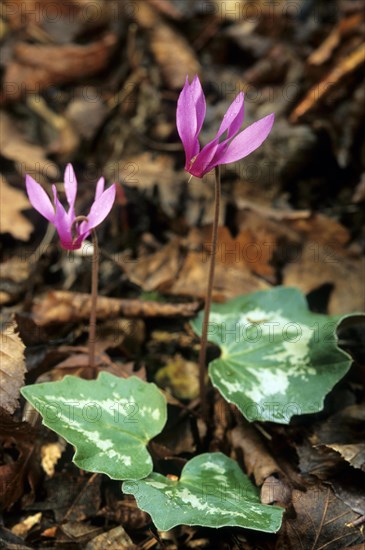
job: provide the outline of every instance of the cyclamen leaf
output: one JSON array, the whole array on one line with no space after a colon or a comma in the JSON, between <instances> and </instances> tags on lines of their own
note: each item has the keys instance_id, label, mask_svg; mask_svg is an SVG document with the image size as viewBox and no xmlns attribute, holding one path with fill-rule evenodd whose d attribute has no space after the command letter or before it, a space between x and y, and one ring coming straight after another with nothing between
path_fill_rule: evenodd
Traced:
<instances>
[{"instance_id":1,"label":"cyclamen leaf","mask_svg":"<svg viewBox=\"0 0 365 550\"><path fill-rule=\"evenodd\" d=\"M189 461L182 470L181 478L176 481L154 472L147 478L136 482L127 481L123 483L122 489L124 493L133 494L140 509L149 513L158 530L168 530L178 525L196 525L217 528L227 526L233 526L268 532L277 532L281 525L283 509L275 506L262 505L256 488L241 470L236 462L221 453L206 453L198 456Z\"/></svg>"},{"instance_id":2,"label":"cyclamen leaf","mask_svg":"<svg viewBox=\"0 0 365 550\"><path fill-rule=\"evenodd\" d=\"M287 424L294 415L317 412L322 410L325 397L333 387L347 372L351 363L351 357L337 346L336 328L344 316L329 316L310 312L304 295L295 288L276 287L272 289L238 297L224 304L212 306L209 323L208 339L221 347L221 356L209 364L209 375L213 384L227 401L235 404L249 421L269 421ZM201 335L202 313L192 323L194 331Z\"/></svg>"},{"instance_id":3,"label":"cyclamen leaf","mask_svg":"<svg viewBox=\"0 0 365 550\"><path fill-rule=\"evenodd\" d=\"M74 376L65 376L62 381L31 385L22 388L21 393L43 417L43 423L76 447L76 451L73 460L77 466L87 471L104 473L113 479L140 479L150 474L153 466L151 457L146 448L148 441L161 432L166 422L167 414L166 402L163 395L153 383L147 383L135 377L123 379L102 371L96 380L84 380Z\"/></svg>"}]
</instances>

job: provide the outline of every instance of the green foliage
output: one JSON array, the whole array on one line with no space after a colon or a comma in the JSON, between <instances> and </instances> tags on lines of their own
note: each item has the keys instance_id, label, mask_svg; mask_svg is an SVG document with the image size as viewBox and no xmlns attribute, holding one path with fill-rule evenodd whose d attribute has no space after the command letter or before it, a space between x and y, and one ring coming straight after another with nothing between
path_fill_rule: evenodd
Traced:
<instances>
[{"instance_id":1,"label":"green foliage","mask_svg":"<svg viewBox=\"0 0 365 550\"><path fill-rule=\"evenodd\" d=\"M236 462L221 453L206 453L193 458L184 466L180 480L174 480L154 472L145 479L138 481L125 481L122 488L125 493L134 495L140 508L150 514L157 528L161 530L168 530L177 525L196 525L215 528L227 526L241 527L268 532L277 532L281 525L283 509L275 506L262 505L257 490L246 475L244 475Z\"/></svg>"},{"instance_id":2,"label":"green foliage","mask_svg":"<svg viewBox=\"0 0 365 550\"><path fill-rule=\"evenodd\" d=\"M73 460L80 468L93 472L105 473L113 479L141 479L152 472L152 460L146 448L149 440L161 432L166 422L167 410L165 398L154 384L145 382L135 377L123 379L103 371L96 380L90 381L73 376L65 376L62 381L38 384L27 386L22 389L22 394L42 416L44 424L63 437L77 449Z\"/></svg>"},{"instance_id":3,"label":"green foliage","mask_svg":"<svg viewBox=\"0 0 365 550\"><path fill-rule=\"evenodd\" d=\"M221 347L221 356L209 364L209 375L213 384L228 402L234 403L249 421L255 420L288 423L293 415L317 412L322 410L325 396L346 373L351 365L351 357L337 346L336 328L343 317L316 314L309 311L305 297L301 292L293 288L277 287L267 291L262 291L233 299L222 305L213 304L210 317L208 339ZM201 312L192 324L196 333L201 334L202 316Z\"/></svg>"}]
</instances>

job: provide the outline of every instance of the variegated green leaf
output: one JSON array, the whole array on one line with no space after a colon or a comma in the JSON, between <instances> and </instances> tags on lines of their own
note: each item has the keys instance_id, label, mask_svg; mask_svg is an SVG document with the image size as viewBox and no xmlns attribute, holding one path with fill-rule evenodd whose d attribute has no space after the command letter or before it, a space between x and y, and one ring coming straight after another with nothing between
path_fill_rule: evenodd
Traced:
<instances>
[{"instance_id":1,"label":"variegated green leaf","mask_svg":"<svg viewBox=\"0 0 365 550\"><path fill-rule=\"evenodd\" d=\"M76 465L87 471L104 473L113 479L140 479L147 476L152 470L152 459L146 448L149 440L161 432L166 422L167 410L165 398L154 384L145 382L135 377L124 379L102 371L96 380L89 381L73 376L65 376L62 381L31 385L22 388L22 394L42 416L44 424L63 437L77 449L73 459Z\"/></svg>"},{"instance_id":2,"label":"variegated green leaf","mask_svg":"<svg viewBox=\"0 0 365 550\"><path fill-rule=\"evenodd\" d=\"M249 421L255 420L288 423L293 415L317 412L322 410L325 396L346 373L351 365L351 357L337 346L336 329L342 317L316 314L309 311L306 300L301 292L294 288L276 287L267 291L261 291L245 296L241 296L221 305L214 304L210 316L208 338L221 348L221 356L209 364L209 374L211 381L227 401L234 403ZM201 335L202 312L192 323L195 332Z\"/></svg>"},{"instance_id":3,"label":"variegated green leaf","mask_svg":"<svg viewBox=\"0 0 365 550\"><path fill-rule=\"evenodd\" d=\"M234 526L269 532L275 532L279 530L284 509L274 506L262 505L256 488L241 470L236 462L221 453L206 453L193 458L184 466L180 480L174 480L154 472L145 479L138 481L127 481L123 483L123 491L128 494L133 494L139 507L150 514L154 523L159 530L168 530L178 525L196 525L217 528L227 526Z\"/></svg>"}]
</instances>

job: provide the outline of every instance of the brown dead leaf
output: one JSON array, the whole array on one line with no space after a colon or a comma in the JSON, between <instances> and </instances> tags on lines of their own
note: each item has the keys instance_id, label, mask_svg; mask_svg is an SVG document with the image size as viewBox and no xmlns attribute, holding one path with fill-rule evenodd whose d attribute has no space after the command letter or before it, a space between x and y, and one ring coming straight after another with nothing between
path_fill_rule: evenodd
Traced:
<instances>
[{"instance_id":1,"label":"brown dead leaf","mask_svg":"<svg viewBox=\"0 0 365 550\"><path fill-rule=\"evenodd\" d=\"M3 87L4 91L0 96L0 104L9 101L17 101L26 93L39 92L50 86L67 83L88 76L95 74L106 67L109 59L117 44L117 37L113 33L108 33L103 38L88 45L39 45L24 43L18 43L15 48L14 53L15 60L8 65L5 71Z\"/></svg>"},{"instance_id":2,"label":"brown dead leaf","mask_svg":"<svg viewBox=\"0 0 365 550\"><path fill-rule=\"evenodd\" d=\"M242 453L247 473L249 476L253 475L257 486L261 486L267 478L275 474L285 478L285 476L283 472L273 456L269 452L265 446L257 430L245 420L242 418L239 423L231 432L231 439L233 447Z\"/></svg>"},{"instance_id":3,"label":"brown dead leaf","mask_svg":"<svg viewBox=\"0 0 365 550\"><path fill-rule=\"evenodd\" d=\"M6 325L6 328L1 333L2 348L0 352L0 404L8 413L13 413L18 405L19 391L24 383L24 376L26 371L24 353L25 346L16 331L17 329L16 323L13 321Z\"/></svg>"},{"instance_id":4,"label":"brown dead leaf","mask_svg":"<svg viewBox=\"0 0 365 550\"><path fill-rule=\"evenodd\" d=\"M217 302L221 302L240 295L269 288L269 285L259 278L254 276L246 267L227 266L223 256L220 260L218 255L215 268L215 275L213 293L213 300ZM210 255L205 252L197 252L193 251L188 253L180 271L178 278L169 291L172 294L183 296L192 296L203 299L206 293L206 287L208 278L209 264L208 259Z\"/></svg>"},{"instance_id":5,"label":"brown dead leaf","mask_svg":"<svg viewBox=\"0 0 365 550\"><path fill-rule=\"evenodd\" d=\"M300 256L295 258L285 267L283 281L285 285L298 287L306 294L326 284L331 284L335 286L331 295L328 308L329 314L342 314L365 310L365 291L364 278L365 260L361 258L352 258L340 253L329 246L324 246L318 242L308 241L305 245Z\"/></svg>"},{"instance_id":6,"label":"brown dead leaf","mask_svg":"<svg viewBox=\"0 0 365 550\"><path fill-rule=\"evenodd\" d=\"M150 516L145 512L138 508L136 501L131 495L124 495L123 499L117 498L116 493L108 488L106 488L105 494L106 506L99 511L97 515L121 525L128 525L128 528L133 530L144 528L151 523Z\"/></svg>"},{"instance_id":7,"label":"brown dead leaf","mask_svg":"<svg viewBox=\"0 0 365 550\"><path fill-rule=\"evenodd\" d=\"M65 114L66 119L70 121L72 125L77 131L79 135L87 139L91 139L94 135L97 129L102 123L108 112L108 108L102 100L97 89L90 86L80 90L80 97L76 97L70 101L66 109ZM93 98L92 102L87 98Z\"/></svg>"},{"instance_id":8,"label":"brown dead leaf","mask_svg":"<svg viewBox=\"0 0 365 550\"><path fill-rule=\"evenodd\" d=\"M165 81L168 86L173 89L179 89L183 85L187 74L193 76L200 72L200 65L195 53L185 38L163 20L152 6L144 1L139 0L137 7L133 14L139 26L148 32L150 41L150 47L155 58L160 68Z\"/></svg>"},{"instance_id":9,"label":"brown dead leaf","mask_svg":"<svg viewBox=\"0 0 365 550\"><path fill-rule=\"evenodd\" d=\"M148 198L152 198L157 188L159 192L159 200L163 211L169 216L174 217L179 204L182 191L182 182L184 177L182 172L178 173L174 170L173 159L171 155L159 154L154 154L146 152L138 155L127 157L123 162L113 163L106 167L106 177L116 181L120 181L125 185L129 187L136 188L141 192L145 193Z\"/></svg>"},{"instance_id":10,"label":"brown dead leaf","mask_svg":"<svg viewBox=\"0 0 365 550\"><path fill-rule=\"evenodd\" d=\"M5 464L0 465L0 507L5 509L9 508L23 495L24 489L24 483L26 476L31 487L30 499L34 495L34 491L38 476L38 461L33 460L35 448L36 432L31 425L26 422L16 422L10 414L0 407L0 436L2 441L7 444L10 443L15 445L20 455L14 461L13 452L7 453L7 445L4 445L2 452Z\"/></svg>"},{"instance_id":11,"label":"brown dead leaf","mask_svg":"<svg viewBox=\"0 0 365 550\"><path fill-rule=\"evenodd\" d=\"M129 279L131 281L141 287L146 291L158 290L163 292L169 289L177 277L180 265L179 239L172 239L169 243L154 254L141 257L137 262L125 263L123 268Z\"/></svg>"},{"instance_id":12,"label":"brown dead leaf","mask_svg":"<svg viewBox=\"0 0 365 550\"><path fill-rule=\"evenodd\" d=\"M199 302L195 302L180 304L173 304L158 302L127 299L124 300L99 296L97 304L97 319L106 319L118 317L122 315L127 318L143 317L173 317L177 316L188 317L194 316L197 312L200 306ZM33 308L34 317L37 324L41 326L54 323L61 323L74 322L88 319L90 314L91 299L89 294L76 293L65 291L51 291L36 302Z\"/></svg>"},{"instance_id":13,"label":"brown dead leaf","mask_svg":"<svg viewBox=\"0 0 365 550\"><path fill-rule=\"evenodd\" d=\"M295 548L306 548L316 550L324 547L328 550L341 550L353 544L360 543L363 539L360 530L347 525L359 517L350 508L334 495L330 488L318 485L308 488L306 492L293 491L293 504L296 514L295 518L286 518L280 531L275 548L279 550L287 550Z\"/></svg>"},{"instance_id":14,"label":"brown dead leaf","mask_svg":"<svg viewBox=\"0 0 365 550\"><path fill-rule=\"evenodd\" d=\"M103 532L102 527L95 526L85 523L78 521L69 521L64 523L60 526L57 539L58 543L64 547L76 544L80 547L85 548L87 543L94 538Z\"/></svg>"},{"instance_id":15,"label":"brown dead leaf","mask_svg":"<svg viewBox=\"0 0 365 550\"><path fill-rule=\"evenodd\" d=\"M363 437L365 414L365 403L351 405L346 407L337 413L331 416L323 422L314 427L314 433L310 440L313 445L321 448L325 447L338 452L348 462L355 468L361 469L365 471L365 445L363 442Z\"/></svg>"},{"instance_id":16,"label":"brown dead leaf","mask_svg":"<svg viewBox=\"0 0 365 550\"><path fill-rule=\"evenodd\" d=\"M218 231L217 255L216 258L217 262L226 265L228 270L232 267L239 269L248 270L266 279L271 283L276 283L276 278L275 269L271 264L277 243L277 236L273 231L269 231L267 227L255 227L249 223L233 238L228 228L221 226ZM211 227L205 227L200 232L201 244L201 248L208 256L211 249ZM192 233L197 233L197 230L193 230Z\"/></svg>"},{"instance_id":17,"label":"brown dead leaf","mask_svg":"<svg viewBox=\"0 0 365 550\"><path fill-rule=\"evenodd\" d=\"M10 233L13 237L24 241L28 240L33 230L32 224L28 221L26 217L22 215L21 210L30 209L30 204L24 193L10 186L4 177L0 173L0 216L1 222L0 229L1 233Z\"/></svg>"},{"instance_id":18,"label":"brown dead leaf","mask_svg":"<svg viewBox=\"0 0 365 550\"><path fill-rule=\"evenodd\" d=\"M101 534L96 537L86 545L86 550L104 550L108 547L108 550L133 550L138 547L133 543L131 539L125 531L122 526L118 526L106 532Z\"/></svg>"},{"instance_id":19,"label":"brown dead leaf","mask_svg":"<svg viewBox=\"0 0 365 550\"><path fill-rule=\"evenodd\" d=\"M285 221L285 224L299 233L302 238L324 245L328 246L334 249L338 249L342 250L349 243L351 235L348 229L340 223L333 219L322 214L312 214L311 216L300 219L289 219Z\"/></svg>"},{"instance_id":20,"label":"brown dead leaf","mask_svg":"<svg viewBox=\"0 0 365 550\"><path fill-rule=\"evenodd\" d=\"M45 149L40 146L32 144L26 140L21 132L17 127L16 120L12 119L6 112L0 110L0 123L1 127L0 138L0 146L3 156L11 160L16 162L17 171L23 176L27 173L31 175L38 181L44 181L45 174L51 178L57 178L59 174L58 168L55 163L47 159Z\"/></svg>"},{"instance_id":21,"label":"brown dead leaf","mask_svg":"<svg viewBox=\"0 0 365 550\"><path fill-rule=\"evenodd\" d=\"M335 443L326 445L326 446L340 453L342 457L354 467L365 471L365 443L349 444L343 444Z\"/></svg>"}]
</instances>

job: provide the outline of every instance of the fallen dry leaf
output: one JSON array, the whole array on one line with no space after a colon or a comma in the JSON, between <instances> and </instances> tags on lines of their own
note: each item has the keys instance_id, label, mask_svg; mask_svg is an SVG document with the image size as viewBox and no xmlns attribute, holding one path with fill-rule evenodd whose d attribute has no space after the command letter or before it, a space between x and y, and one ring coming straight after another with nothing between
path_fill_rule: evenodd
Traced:
<instances>
[{"instance_id":1,"label":"fallen dry leaf","mask_svg":"<svg viewBox=\"0 0 365 550\"><path fill-rule=\"evenodd\" d=\"M6 463L0 464L0 507L6 509L11 507L24 493L24 484L26 477L31 488L30 498L34 495L34 491L37 480L38 470L38 456L36 461L33 459L34 455L36 436L37 434L34 428L27 422L16 422L9 413L0 407L0 438L5 444L2 449L2 460ZM18 458L14 460L13 450L15 445L18 452ZM8 447L10 450L9 454L7 451Z\"/></svg>"},{"instance_id":2,"label":"fallen dry leaf","mask_svg":"<svg viewBox=\"0 0 365 550\"><path fill-rule=\"evenodd\" d=\"M17 101L26 93L39 92L50 86L67 83L96 73L105 68L117 44L117 38L114 33L109 33L99 40L87 45L70 44L64 45L43 45L23 43L18 43L14 50L14 61L8 64L5 71L3 87L3 92L0 96L0 104L9 101Z\"/></svg>"},{"instance_id":3,"label":"fallen dry leaf","mask_svg":"<svg viewBox=\"0 0 365 550\"><path fill-rule=\"evenodd\" d=\"M324 547L329 550L342 550L351 545L361 542L363 538L360 530L347 525L360 517L332 493L331 489L318 484L317 486L308 487L306 492L293 491L293 504L297 517L285 519L275 547L278 550L288 550L294 548L306 548L316 550Z\"/></svg>"},{"instance_id":4,"label":"fallen dry leaf","mask_svg":"<svg viewBox=\"0 0 365 550\"><path fill-rule=\"evenodd\" d=\"M302 250L301 254L288 263L284 270L283 283L288 286L294 286L300 289L305 293L311 292L326 284L332 284L334 288L329 301L328 310L329 314L343 314L357 311L361 312L365 310L365 293L364 276L365 260L361 258L353 258L340 253L329 246L324 246L317 242L308 241Z\"/></svg>"},{"instance_id":5,"label":"fallen dry leaf","mask_svg":"<svg viewBox=\"0 0 365 550\"><path fill-rule=\"evenodd\" d=\"M172 239L168 244L160 249L156 253L138 258L138 262L124 263L123 268L130 281L148 291L158 290L162 292L168 290L177 278L180 265L180 260L179 239Z\"/></svg>"},{"instance_id":6,"label":"fallen dry leaf","mask_svg":"<svg viewBox=\"0 0 365 550\"><path fill-rule=\"evenodd\" d=\"M46 150L41 146L32 144L26 140L21 132L17 127L16 120L12 119L6 112L0 110L0 124L1 128L0 137L0 146L3 156L16 162L17 171L23 176L27 173L33 176L36 180L41 182L45 180L45 176L52 178L57 178L59 174L58 168L55 163L49 160L46 156Z\"/></svg>"},{"instance_id":7,"label":"fallen dry leaf","mask_svg":"<svg viewBox=\"0 0 365 550\"><path fill-rule=\"evenodd\" d=\"M143 1L139 1L137 7L133 14L139 26L148 32L150 41L150 48L160 68L165 81L168 86L173 89L179 89L183 85L187 74L193 76L200 72L200 65L194 51L185 38L163 20L152 6Z\"/></svg>"},{"instance_id":8,"label":"fallen dry leaf","mask_svg":"<svg viewBox=\"0 0 365 550\"><path fill-rule=\"evenodd\" d=\"M344 246L349 243L351 236L349 230L339 222L329 217L319 213L313 214L305 218L293 219L285 220L285 224L299 233L302 238L313 241L322 245L328 246L334 249L339 249L343 250Z\"/></svg>"},{"instance_id":9,"label":"fallen dry leaf","mask_svg":"<svg viewBox=\"0 0 365 550\"><path fill-rule=\"evenodd\" d=\"M342 457L354 467L365 471L365 444L361 443L353 444L341 444L333 443L326 446L340 453Z\"/></svg>"},{"instance_id":10,"label":"fallen dry leaf","mask_svg":"<svg viewBox=\"0 0 365 550\"><path fill-rule=\"evenodd\" d=\"M126 186L137 189L145 194L149 198L153 199L156 189L158 189L160 202L162 210L169 216L174 217L179 204L182 191L182 184L184 177L182 172L177 173L174 169L174 163L171 155L159 154L153 154L148 151L139 155L131 156L124 159L123 162L118 162L106 167L106 177L115 181L120 181Z\"/></svg>"},{"instance_id":11,"label":"fallen dry leaf","mask_svg":"<svg viewBox=\"0 0 365 550\"><path fill-rule=\"evenodd\" d=\"M10 233L13 237L24 241L28 240L33 230L32 224L28 221L26 217L22 215L21 210L30 209L30 204L24 193L10 186L4 177L0 173L0 195L1 199L0 204L0 214L1 224L0 229L1 233Z\"/></svg>"},{"instance_id":12,"label":"fallen dry leaf","mask_svg":"<svg viewBox=\"0 0 365 550\"><path fill-rule=\"evenodd\" d=\"M24 353L25 346L16 331L17 329L16 323L13 321L6 325L5 330L1 332L2 348L0 352L0 402L2 407L9 413L13 413L18 405L19 391L24 383L24 376L26 371Z\"/></svg>"},{"instance_id":13,"label":"fallen dry leaf","mask_svg":"<svg viewBox=\"0 0 365 550\"><path fill-rule=\"evenodd\" d=\"M105 550L106 547L109 550L133 550L138 547L132 543L133 542L125 531L122 526L119 526L97 536L86 545L86 550Z\"/></svg>"},{"instance_id":14,"label":"fallen dry leaf","mask_svg":"<svg viewBox=\"0 0 365 550\"><path fill-rule=\"evenodd\" d=\"M279 465L264 444L257 430L245 420L242 418L239 423L231 432L231 439L233 447L242 453L247 473L249 476L253 475L256 485L261 486L267 478L273 475L280 476L286 478Z\"/></svg>"},{"instance_id":15,"label":"fallen dry leaf","mask_svg":"<svg viewBox=\"0 0 365 550\"><path fill-rule=\"evenodd\" d=\"M314 428L314 433L310 439L311 443L320 449L325 448L331 449L337 452L348 462L355 468L365 470L365 445L363 442L363 431L365 416L365 403L351 405L344 408L321 423Z\"/></svg>"},{"instance_id":16,"label":"fallen dry leaf","mask_svg":"<svg viewBox=\"0 0 365 550\"><path fill-rule=\"evenodd\" d=\"M215 268L215 275L213 293L213 301L220 302L225 301L236 296L260 290L268 289L270 286L261 279L255 276L247 268L232 266L228 268L223 256L221 259L218 255ZM206 252L199 252L191 251L187 255L179 274L178 278L169 290L169 293L182 296L194 297L203 299L206 294L206 287L208 278L209 264L208 259L210 255Z\"/></svg>"}]
</instances>

